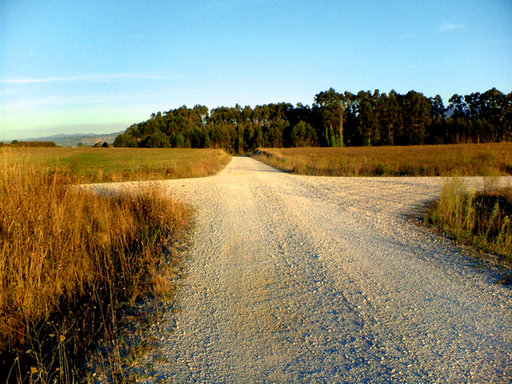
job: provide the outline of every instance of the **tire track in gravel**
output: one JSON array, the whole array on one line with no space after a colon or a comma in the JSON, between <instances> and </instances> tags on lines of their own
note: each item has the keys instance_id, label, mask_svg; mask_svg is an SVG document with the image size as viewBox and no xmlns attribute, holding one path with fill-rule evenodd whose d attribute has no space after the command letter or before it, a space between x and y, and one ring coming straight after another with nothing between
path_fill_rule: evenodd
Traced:
<instances>
[{"instance_id":1,"label":"tire track in gravel","mask_svg":"<svg viewBox=\"0 0 512 384\"><path fill-rule=\"evenodd\" d=\"M244 382L512 382L512 302L509 288L494 284L497 277L492 271L479 270L449 242L409 223L404 215L416 207L436 197L443 182L441 178L336 178L308 177L285 174L252 159L235 157L221 174L208 178L162 182L174 196L197 207L197 225L187 267L188 275L182 282L177 298L182 308L178 314L169 314L169 322L153 330L162 342L161 348L146 360L153 365L148 381L233 383ZM467 179L480 188L481 179Z\"/></svg>"}]
</instances>

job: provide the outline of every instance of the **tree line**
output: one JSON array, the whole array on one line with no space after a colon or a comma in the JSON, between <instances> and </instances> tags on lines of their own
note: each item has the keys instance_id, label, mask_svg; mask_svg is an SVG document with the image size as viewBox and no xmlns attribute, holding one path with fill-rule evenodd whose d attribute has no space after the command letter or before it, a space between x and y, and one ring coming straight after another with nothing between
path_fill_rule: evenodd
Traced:
<instances>
[{"instance_id":1,"label":"tree line","mask_svg":"<svg viewBox=\"0 0 512 384\"><path fill-rule=\"evenodd\" d=\"M0 142L0 147L6 146L17 147L57 147L56 143L52 141L22 141L14 140L9 144L5 144L7 143Z\"/></svg>"},{"instance_id":2,"label":"tree line","mask_svg":"<svg viewBox=\"0 0 512 384\"><path fill-rule=\"evenodd\" d=\"M234 153L250 152L259 147L293 147L316 146L332 147L353 146L406 145L503 142L512 140L512 92L505 94L494 88L482 93L478 92L463 96L455 94L449 99L447 107L440 96L426 97L421 93L412 90L403 95L392 90L388 93L361 91L356 94L349 92L339 93L331 88L315 95L313 105L282 103L259 105L253 108L248 106L220 107L210 110L205 106L197 105L192 108L184 106L164 112L153 113L148 120L131 126L114 140L115 147L200 148L221 148Z\"/></svg>"}]
</instances>

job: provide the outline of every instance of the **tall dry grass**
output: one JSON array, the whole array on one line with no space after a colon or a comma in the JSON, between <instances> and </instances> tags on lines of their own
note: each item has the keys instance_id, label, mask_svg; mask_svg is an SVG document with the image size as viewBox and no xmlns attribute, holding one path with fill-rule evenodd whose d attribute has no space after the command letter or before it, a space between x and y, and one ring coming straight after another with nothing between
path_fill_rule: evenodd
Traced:
<instances>
[{"instance_id":1,"label":"tall dry grass","mask_svg":"<svg viewBox=\"0 0 512 384\"><path fill-rule=\"evenodd\" d=\"M258 149L255 158L284 171L315 176L444 176L505 175L512 174L512 143L501 143L497 144L480 144L405 146L330 148L300 148Z\"/></svg>"},{"instance_id":2,"label":"tall dry grass","mask_svg":"<svg viewBox=\"0 0 512 384\"><path fill-rule=\"evenodd\" d=\"M58 172L27 165L26 160L8 150L0 154L0 362L2 367L0 380L15 382L74 382L82 354L100 338L108 338L116 331L117 311L126 303L131 303L149 292L166 292L166 279L161 276L166 261L163 257L164 251L183 239L191 215L187 208L166 198L156 188L111 198L95 195L70 185L65 176Z\"/></svg>"},{"instance_id":3,"label":"tall dry grass","mask_svg":"<svg viewBox=\"0 0 512 384\"><path fill-rule=\"evenodd\" d=\"M489 183L485 191L477 193L474 189L469 188L463 179L457 178L452 178L443 185L439 200L427 211L426 218L429 223L438 226L455 239L467 242L480 248L501 255L510 265L512 262L512 188L497 188L496 183Z\"/></svg>"}]
</instances>

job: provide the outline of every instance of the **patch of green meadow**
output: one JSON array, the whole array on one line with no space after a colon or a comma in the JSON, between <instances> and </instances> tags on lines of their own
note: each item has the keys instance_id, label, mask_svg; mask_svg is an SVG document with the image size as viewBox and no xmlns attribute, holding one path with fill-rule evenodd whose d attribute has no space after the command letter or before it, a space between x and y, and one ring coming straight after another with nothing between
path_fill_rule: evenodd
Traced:
<instances>
[{"instance_id":1,"label":"patch of green meadow","mask_svg":"<svg viewBox=\"0 0 512 384\"><path fill-rule=\"evenodd\" d=\"M39 164L55 170L69 178L75 183L92 183L173 179L199 177L213 175L224 167L230 160L230 156L221 150L211 149L168 149L146 148L93 148L89 147L59 148L22 148L10 149L27 159L28 163Z\"/></svg>"}]
</instances>

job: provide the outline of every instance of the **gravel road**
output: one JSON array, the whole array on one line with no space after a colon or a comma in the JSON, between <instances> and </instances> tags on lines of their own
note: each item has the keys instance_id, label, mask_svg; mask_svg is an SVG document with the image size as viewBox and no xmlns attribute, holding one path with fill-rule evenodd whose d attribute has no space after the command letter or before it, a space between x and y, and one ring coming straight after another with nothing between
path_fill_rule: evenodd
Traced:
<instances>
[{"instance_id":1,"label":"gravel road","mask_svg":"<svg viewBox=\"0 0 512 384\"><path fill-rule=\"evenodd\" d=\"M162 346L148 358L148 381L228 383L300 382L347 383L373 382L512 383L512 297L510 288L496 284L498 273L479 267L446 239L436 236L408 221L406 214L438 196L444 178L336 178L300 176L283 173L250 158L235 157L221 173L213 177L163 182L171 195L197 207L197 226L187 261L187 277L183 279L177 299L182 310L164 315L167 320L152 329ZM468 180L481 188L481 177Z\"/></svg>"}]
</instances>

